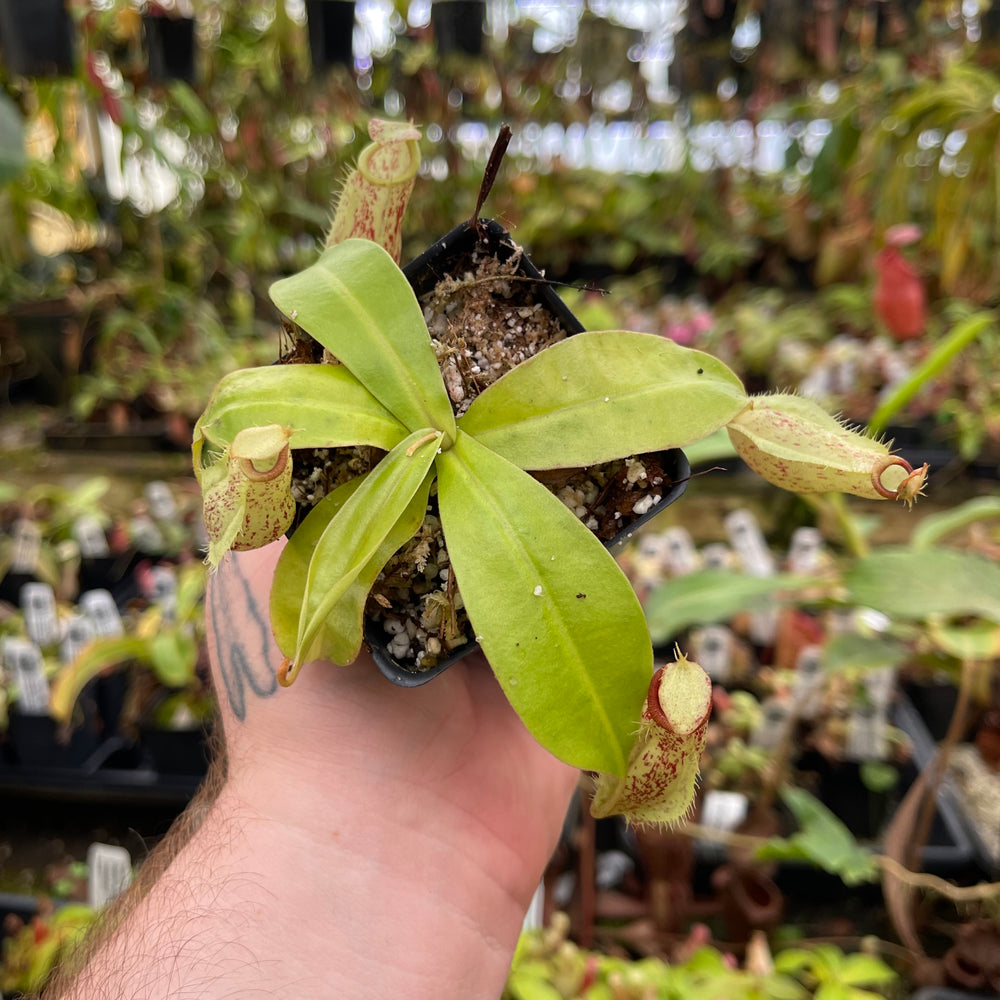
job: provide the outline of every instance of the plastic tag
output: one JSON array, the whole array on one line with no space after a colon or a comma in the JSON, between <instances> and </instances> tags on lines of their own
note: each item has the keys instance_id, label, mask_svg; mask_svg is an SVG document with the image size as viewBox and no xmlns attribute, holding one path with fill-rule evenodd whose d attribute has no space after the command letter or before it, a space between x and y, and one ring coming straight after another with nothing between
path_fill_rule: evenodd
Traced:
<instances>
[{"instance_id":1,"label":"plastic tag","mask_svg":"<svg viewBox=\"0 0 1000 1000\"><path fill-rule=\"evenodd\" d=\"M90 621L93 627L95 635L99 637L118 637L124 635L124 626L120 614L113 598L109 591L100 589L85 592L79 596L78 607Z\"/></svg>"},{"instance_id":2,"label":"plastic tag","mask_svg":"<svg viewBox=\"0 0 1000 1000\"><path fill-rule=\"evenodd\" d=\"M14 525L12 534L13 544L10 571L16 573L27 575L34 575L38 569L41 547L41 531L39 525L27 518L21 518Z\"/></svg>"},{"instance_id":3,"label":"plastic tag","mask_svg":"<svg viewBox=\"0 0 1000 1000\"><path fill-rule=\"evenodd\" d=\"M783 736L790 717L789 709L784 704L773 699L763 702L761 720L752 735L751 742L753 746L765 749L773 749L778 746Z\"/></svg>"},{"instance_id":4,"label":"plastic tag","mask_svg":"<svg viewBox=\"0 0 1000 1000\"><path fill-rule=\"evenodd\" d=\"M152 517L156 520L177 523L179 519L179 510L170 487L164 481L151 481L145 487L144 494Z\"/></svg>"},{"instance_id":5,"label":"plastic tag","mask_svg":"<svg viewBox=\"0 0 1000 1000\"><path fill-rule=\"evenodd\" d=\"M887 712L895 691L896 672L892 667L881 667L866 672L863 679L864 685L871 702L884 712Z\"/></svg>"},{"instance_id":6,"label":"plastic tag","mask_svg":"<svg viewBox=\"0 0 1000 1000\"><path fill-rule=\"evenodd\" d=\"M748 575L761 577L774 575L775 569L774 559L767 544L758 522L749 510L735 510L725 517L725 525L732 546L740 560L744 570Z\"/></svg>"},{"instance_id":7,"label":"plastic tag","mask_svg":"<svg viewBox=\"0 0 1000 1000\"><path fill-rule=\"evenodd\" d=\"M755 646L764 647L773 645L776 639L780 618L780 608L774 607L751 612L748 616L748 633L751 641Z\"/></svg>"},{"instance_id":8,"label":"plastic tag","mask_svg":"<svg viewBox=\"0 0 1000 1000\"><path fill-rule=\"evenodd\" d=\"M824 548L823 538L821 532L814 528L806 527L800 527L793 533L788 554L788 567L793 573L806 574L814 573L819 569Z\"/></svg>"},{"instance_id":9,"label":"plastic tag","mask_svg":"<svg viewBox=\"0 0 1000 1000\"><path fill-rule=\"evenodd\" d=\"M706 672L714 682L725 683L729 680L732 670L733 637L730 628L720 625L704 626L692 633L693 658Z\"/></svg>"},{"instance_id":10,"label":"plastic tag","mask_svg":"<svg viewBox=\"0 0 1000 1000\"><path fill-rule=\"evenodd\" d=\"M699 557L690 534L685 528L678 526L667 529L662 533L663 547L663 557L667 568L672 576L681 576L689 574L699 567Z\"/></svg>"},{"instance_id":11,"label":"plastic tag","mask_svg":"<svg viewBox=\"0 0 1000 1000\"><path fill-rule=\"evenodd\" d=\"M732 568L734 563L734 555L730 547L722 543L711 543L701 548L701 559L704 569L727 570Z\"/></svg>"},{"instance_id":12,"label":"plastic tag","mask_svg":"<svg viewBox=\"0 0 1000 1000\"><path fill-rule=\"evenodd\" d=\"M101 843L92 843L87 851L88 878L88 904L95 909L101 909L127 889L132 879L132 867L130 855L125 848Z\"/></svg>"},{"instance_id":13,"label":"plastic tag","mask_svg":"<svg viewBox=\"0 0 1000 1000\"><path fill-rule=\"evenodd\" d=\"M611 849L598 853L595 860L595 884L599 890L611 890L617 887L626 875L635 869L635 861L624 851Z\"/></svg>"},{"instance_id":14,"label":"plastic tag","mask_svg":"<svg viewBox=\"0 0 1000 1000\"><path fill-rule=\"evenodd\" d=\"M67 620L65 632L60 647L60 659L65 664L73 663L81 651L95 636L95 632L93 624L89 618L81 614L75 614Z\"/></svg>"},{"instance_id":15,"label":"plastic tag","mask_svg":"<svg viewBox=\"0 0 1000 1000\"><path fill-rule=\"evenodd\" d=\"M23 585L20 592L20 605L24 615L25 625L29 638L39 646L46 647L58 643L59 633L54 592L49 584L36 582Z\"/></svg>"},{"instance_id":16,"label":"plastic tag","mask_svg":"<svg viewBox=\"0 0 1000 1000\"><path fill-rule=\"evenodd\" d=\"M153 553L161 553L165 547L164 536L152 519L144 515L139 515L131 520L131 540L135 548L142 552Z\"/></svg>"},{"instance_id":17,"label":"plastic tag","mask_svg":"<svg viewBox=\"0 0 1000 1000\"><path fill-rule=\"evenodd\" d=\"M150 600L161 607L165 621L172 622L176 619L177 597L177 580L175 571L172 567L158 565L150 568L149 575L151 586L149 596Z\"/></svg>"},{"instance_id":18,"label":"plastic tag","mask_svg":"<svg viewBox=\"0 0 1000 1000\"><path fill-rule=\"evenodd\" d=\"M79 546L81 557L86 558L104 558L110 556L110 551L106 535L101 525L96 518L90 515L82 515L73 524L73 534Z\"/></svg>"},{"instance_id":19,"label":"plastic tag","mask_svg":"<svg viewBox=\"0 0 1000 1000\"><path fill-rule=\"evenodd\" d=\"M797 714L806 719L815 718L822 706L822 701L825 684L825 678L821 660L822 648L816 644L802 648L797 659L793 695Z\"/></svg>"},{"instance_id":20,"label":"plastic tag","mask_svg":"<svg viewBox=\"0 0 1000 1000\"><path fill-rule=\"evenodd\" d=\"M736 792L717 790L709 790L704 794L699 821L703 826L725 831L734 831L745 821L748 813L748 800L746 796Z\"/></svg>"},{"instance_id":21,"label":"plastic tag","mask_svg":"<svg viewBox=\"0 0 1000 1000\"><path fill-rule=\"evenodd\" d=\"M863 705L855 708L848 717L845 754L848 760L859 761L885 760L889 750L888 729L888 721L884 712L874 705Z\"/></svg>"},{"instance_id":22,"label":"plastic tag","mask_svg":"<svg viewBox=\"0 0 1000 1000\"><path fill-rule=\"evenodd\" d=\"M5 672L17 693L16 705L20 712L25 715L47 715L49 710L49 693L48 682L44 672L43 659L39 649L33 642L16 637L4 637L1 649Z\"/></svg>"}]
</instances>

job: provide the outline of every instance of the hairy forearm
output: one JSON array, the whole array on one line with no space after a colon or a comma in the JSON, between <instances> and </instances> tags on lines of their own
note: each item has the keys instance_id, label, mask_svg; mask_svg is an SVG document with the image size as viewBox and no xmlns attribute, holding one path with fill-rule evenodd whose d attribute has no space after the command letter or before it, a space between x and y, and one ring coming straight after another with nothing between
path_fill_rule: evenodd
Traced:
<instances>
[{"instance_id":1,"label":"hairy forearm","mask_svg":"<svg viewBox=\"0 0 1000 1000\"><path fill-rule=\"evenodd\" d=\"M86 968L46 993L46 1000L161 998L247 998L281 996L336 998L494 998L499 995L519 925L522 906L494 877L448 845L378 823L346 808L342 823L330 826L324 839L295 821L282 822L241 799L226 785L192 835L150 886L140 882L88 951Z\"/></svg>"}]
</instances>

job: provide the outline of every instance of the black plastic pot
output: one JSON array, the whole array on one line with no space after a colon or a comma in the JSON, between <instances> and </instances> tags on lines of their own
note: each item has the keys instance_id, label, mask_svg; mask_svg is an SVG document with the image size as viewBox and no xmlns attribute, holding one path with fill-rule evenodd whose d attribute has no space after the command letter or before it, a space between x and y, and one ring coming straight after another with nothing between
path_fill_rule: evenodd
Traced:
<instances>
[{"instance_id":1,"label":"black plastic pot","mask_svg":"<svg viewBox=\"0 0 1000 1000\"><path fill-rule=\"evenodd\" d=\"M506 230L493 220L481 220L478 230L465 223L458 226L402 269L418 297L431 290L443 276L450 274L455 261L473 250L479 241L483 240L495 256L503 262L511 258L517 249ZM427 683L454 663L478 649L478 644L468 643L426 671L416 671L403 665L389 653L383 630L378 623L366 621L365 640L380 671L397 686L414 687ZM682 451L673 449L659 455L665 473L672 484L658 504L605 544L610 551L621 548L638 528L676 500L685 490L690 467ZM558 318L563 327L571 334L582 332L584 328L526 255L522 252L517 273L527 277L539 279L535 294L538 301Z\"/></svg>"},{"instance_id":2,"label":"black plastic pot","mask_svg":"<svg viewBox=\"0 0 1000 1000\"><path fill-rule=\"evenodd\" d=\"M328 67L339 65L353 67L353 35L355 20L355 0L306 0L309 46L314 71L320 71Z\"/></svg>"},{"instance_id":3,"label":"black plastic pot","mask_svg":"<svg viewBox=\"0 0 1000 1000\"><path fill-rule=\"evenodd\" d=\"M33 77L70 76L74 74L74 52L72 23L63 0L0 0L0 45L3 51L3 61L8 73Z\"/></svg>"},{"instance_id":4,"label":"black plastic pot","mask_svg":"<svg viewBox=\"0 0 1000 1000\"><path fill-rule=\"evenodd\" d=\"M74 728L67 737L61 733L59 725L49 715L34 715L22 714L14 708L9 712L8 729L8 748L13 763L25 767L66 768L80 768L100 745L100 735L96 712L86 707L84 724Z\"/></svg>"},{"instance_id":5,"label":"black plastic pot","mask_svg":"<svg viewBox=\"0 0 1000 1000\"><path fill-rule=\"evenodd\" d=\"M470 56L478 56L482 54L483 46L483 30L486 7L485 0L437 0L431 6L431 16L434 35L439 54L459 53Z\"/></svg>"},{"instance_id":6,"label":"black plastic pot","mask_svg":"<svg viewBox=\"0 0 1000 1000\"><path fill-rule=\"evenodd\" d=\"M165 14L145 14L142 18L148 65L147 82L155 84L178 80L191 83L195 76L195 21L190 18L169 16Z\"/></svg>"}]
</instances>

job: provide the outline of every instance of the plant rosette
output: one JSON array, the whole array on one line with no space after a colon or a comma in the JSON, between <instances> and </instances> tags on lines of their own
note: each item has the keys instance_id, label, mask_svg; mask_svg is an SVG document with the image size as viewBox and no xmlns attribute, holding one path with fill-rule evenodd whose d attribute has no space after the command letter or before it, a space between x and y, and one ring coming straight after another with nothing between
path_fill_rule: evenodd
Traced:
<instances>
[{"instance_id":1,"label":"plant rosette","mask_svg":"<svg viewBox=\"0 0 1000 1000\"><path fill-rule=\"evenodd\" d=\"M352 663L361 650L368 597L392 556L421 532L432 500L447 554L446 578L510 702L539 742L567 763L626 782L650 761L634 753L639 740L660 755L667 772L688 775L692 746L706 723L687 712L679 741L651 738L648 726L670 726L671 711L654 712L639 726L653 671L652 647L641 607L624 573L595 534L539 478L684 447L726 426L738 450L763 477L801 492L833 490L913 500L926 476L889 452L888 446L841 425L812 402L790 396L749 398L738 378L719 360L654 335L617 330L576 333L530 355L467 399L458 400L449 358L425 320L425 311L391 253L356 234L326 247L315 264L271 286L271 297L287 319L297 363L238 371L221 380L194 431L193 460L203 493L210 562L216 566L228 550L264 546L289 530L296 516L293 455L318 449L361 449L371 467L327 492L297 526L277 566L271 597L271 625L284 659L277 672L287 685L310 660ZM686 813L695 785L679 797L669 782L639 778L660 799L628 812L646 822L671 822ZM664 690L700 703L705 686L700 669L682 669ZM460 283L517 284L515 274L478 276L470 270L456 279Z\"/></svg>"}]
</instances>

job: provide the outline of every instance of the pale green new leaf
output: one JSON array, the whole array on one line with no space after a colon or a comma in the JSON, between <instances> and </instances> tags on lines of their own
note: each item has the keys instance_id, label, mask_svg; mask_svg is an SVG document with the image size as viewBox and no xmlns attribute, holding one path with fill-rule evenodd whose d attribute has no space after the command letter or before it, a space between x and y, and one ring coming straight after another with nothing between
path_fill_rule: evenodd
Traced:
<instances>
[{"instance_id":1,"label":"pale green new leaf","mask_svg":"<svg viewBox=\"0 0 1000 1000\"><path fill-rule=\"evenodd\" d=\"M340 664L351 663L357 656L362 642L364 609L369 592L377 576L390 557L415 534L425 515L431 477L428 476L373 556L360 571L320 627L313 645L316 657ZM295 649L308 571L314 548L335 515L364 480L360 477L344 484L317 504L297 529L283 551L276 568L270 603L270 621L277 645L287 655L292 655Z\"/></svg>"},{"instance_id":2,"label":"pale green new leaf","mask_svg":"<svg viewBox=\"0 0 1000 1000\"><path fill-rule=\"evenodd\" d=\"M195 444L203 437L220 450L230 444L237 433L248 427L276 424L294 429L289 444L292 449L365 445L390 450L406 435L406 428L342 365L308 365L291 364L252 368L232 372L219 381L194 429Z\"/></svg>"},{"instance_id":3,"label":"pale green new leaf","mask_svg":"<svg viewBox=\"0 0 1000 1000\"><path fill-rule=\"evenodd\" d=\"M703 438L725 424L748 404L741 382L724 364L708 355L682 347L660 336L622 331L580 333L550 347L517 366L483 392L460 420L462 429L501 456L524 469L586 466L627 456L678 447Z\"/></svg>"},{"instance_id":4,"label":"pale green new leaf","mask_svg":"<svg viewBox=\"0 0 1000 1000\"><path fill-rule=\"evenodd\" d=\"M640 605L618 565L592 533L544 487L461 431L454 447L438 457L440 517L456 579L477 636L510 702L537 739L557 756L577 767L623 775L652 672L652 655Z\"/></svg>"},{"instance_id":5,"label":"pale green new leaf","mask_svg":"<svg viewBox=\"0 0 1000 1000\"><path fill-rule=\"evenodd\" d=\"M1000 624L1000 566L970 553L941 548L930 548L917 551L909 548L886 546L855 562L845 573L844 581L852 603L878 610L890 616L908 620L955 616L976 615Z\"/></svg>"},{"instance_id":6,"label":"pale green new leaf","mask_svg":"<svg viewBox=\"0 0 1000 1000\"><path fill-rule=\"evenodd\" d=\"M430 426L444 432L447 440L455 438L455 420L419 304L400 269L384 249L369 240L349 239L324 251L315 265L271 285L269 294L277 307L343 362L359 381L411 431Z\"/></svg>"},{"instance_id":7,"label":"pale green new leaf","mask_svg":"<svg viewBox=\"0 0 1000 1000\"><path fill-rule=\"evenodd\" d=\"M293 669L297 670L305 661L318 657L315 641L328 617L359 575L375 556L422 486L438 452L441 440L441 432L424 429L413 433L393 449L362 482L331 520L315 545L309 566L295 644Z\"/></svg>"}]
</instances>

